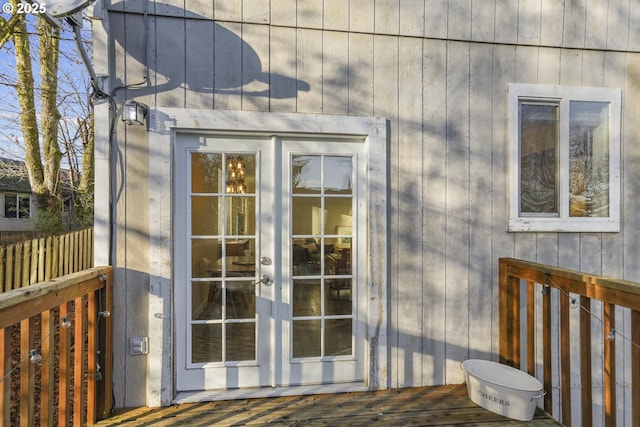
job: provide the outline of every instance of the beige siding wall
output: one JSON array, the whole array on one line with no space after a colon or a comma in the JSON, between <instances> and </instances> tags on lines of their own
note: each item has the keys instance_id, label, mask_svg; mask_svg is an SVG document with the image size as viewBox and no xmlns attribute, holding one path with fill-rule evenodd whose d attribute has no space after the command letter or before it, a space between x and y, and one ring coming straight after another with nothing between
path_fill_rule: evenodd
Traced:
<instances>
[{"instance_id":1,"label":"beige siding wall","mask_svg":"<svg viewBox=\"0 0 640 427\"><path fill-rule=\"evenodd\" d=\"M136 85L116 92L119 100L132 97L151 106L383 116L390 121L390 166L390 386L399 387L462 381L458 362L469 357L490 357L497 349L497 259L509 256L640 281L639 195L640 191L638 125L640 102L640 6L628 1L486 0L298 0L168 0L149 4L146 41L143 2L114 3L107 17L93 24L99 34L107 21L114 39L95 53L112 57L111 85ZM621 233L601 234L507 233L507 84L511 82L620 87L623 92L623 227ZM143 358L127 356L128 337L144 335L149 314L143 311L149 284L147 174L164 173L148 167L148 145L144 131L127 130L118 122L118 210L116 236L118 308L126 321L116 336L124 388L117 391L127 405L144 404ZM145 81L145 60L149 66L149 80Z\"/></svg>"}]
</instances>

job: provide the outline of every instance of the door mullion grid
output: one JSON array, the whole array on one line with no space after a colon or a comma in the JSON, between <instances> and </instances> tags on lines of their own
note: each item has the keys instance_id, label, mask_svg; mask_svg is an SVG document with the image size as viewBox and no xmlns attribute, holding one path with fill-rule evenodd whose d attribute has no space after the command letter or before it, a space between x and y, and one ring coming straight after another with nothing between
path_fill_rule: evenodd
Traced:
<instances>
[{"instance_id":1,"label":"door mullion grid","mask_svg":"<svg viewBox=\"0 0 640 427\"><path fill-rule=\"evenodd\" d=\"M324 255L325 251L324 247L325 245L326 204L325 193L325 156L322 154L320 165L320 178L321 218L319 233L320 243L321 241L320 250L320 300L321 304L320 321L320 335L321 341L320 356L321 358L325 357L325 338L326 334L325 327L325 316L326 312L325 301L325 286L326 264Z\"/></svg>"}]
</instances>

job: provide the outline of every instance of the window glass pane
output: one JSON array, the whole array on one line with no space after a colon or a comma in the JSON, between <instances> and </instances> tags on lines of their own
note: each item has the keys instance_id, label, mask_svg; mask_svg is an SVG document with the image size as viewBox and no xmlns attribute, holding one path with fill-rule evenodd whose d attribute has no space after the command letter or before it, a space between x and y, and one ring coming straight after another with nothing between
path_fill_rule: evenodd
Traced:
<instances>
[{"instance_id":1,"label":"window glass pane","mask_svg":"<svg viewBox=\"0 0 640 427\"><path fill-rule=\"evenodd\" d=\"M609 104L602 102L583 102L571 101L570 106L570 118L569 167L570 174L569 191L570 208L569 212L571 217L609 217Z\"/></svg>"},{"instance_id":2,"label":"window glass pane","mask_svg":"<svg viewBox=\"0 0 640 427\"><path fill-rule=\"evenodd\" d=\"M343 194L352 194L352 189L353 169L351 157L334 157L326 156L324 160L324 187L326 193Z\"/></svg>"},{"instance_id":3,"label":"window glass pane","mask_svg":"<svg viewBox=\"0 0 640 427\"><path fill-rule=\"evenodd\" d=\"M192 192L197 193L220 193L222 180L222 154L191 153L191 174Z\"/></svg>"},{"instance_id":4,"label":"window glass pane","mask_svg":"<svg viewBox=\"0 0 640 427\"><path fill-rule=\"evenodd\" d=\"M19 208L18 215L19 218L29 218L30 216L30 196L28 195L18 195L18 204Z\"/></svg>"},{"instance_id":5,"label":"window glass pane","mask_svg":"<svg viewBox=\"0 0 640 427\"><path fill-rule=\"evenodd\" d=\"M292 158L292 181L291 186L293 194L318 194L321 190L321 156L301 155L294 155Z\"/></svg>"},{"instance_id":6,"label":"window glass pane","mask_svg":"<svg viewBox=\"0 0 640 427\"><path fill-rule=\"evenodd\" d=\"M521 103L520 108L520 210L521 214L539 214L554 215L558 213L558 191L556 170L558 138L558 106L547 104Z\"/></svg>"},{"instance_id":7,"label":"window glass pane","mask_svg":"<svg viewBox=\"0 0 640 427\"><path fill-rule=\"evenodd\" d=\"M17 199L16 194L6 194L5 197L5 217L8 218L17 218L17 209L18 211L17 203Z\"/></svg>"}]
</instances>

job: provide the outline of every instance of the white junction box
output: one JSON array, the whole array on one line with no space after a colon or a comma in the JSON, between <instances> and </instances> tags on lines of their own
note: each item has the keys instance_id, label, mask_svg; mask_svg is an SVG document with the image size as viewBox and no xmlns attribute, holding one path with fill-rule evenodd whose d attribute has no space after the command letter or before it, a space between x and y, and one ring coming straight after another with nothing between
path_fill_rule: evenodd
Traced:
<instances>
[{"instance_id":1,"label":"white junction box","mask_svg":"<svg viewBox=\"0 0 640 427\"><path fill-rule=\"evenodd\" d=\"M148 337L131 337L130 340L130 355L141 355L148 354Z\"/></svg>"}]
</instances>

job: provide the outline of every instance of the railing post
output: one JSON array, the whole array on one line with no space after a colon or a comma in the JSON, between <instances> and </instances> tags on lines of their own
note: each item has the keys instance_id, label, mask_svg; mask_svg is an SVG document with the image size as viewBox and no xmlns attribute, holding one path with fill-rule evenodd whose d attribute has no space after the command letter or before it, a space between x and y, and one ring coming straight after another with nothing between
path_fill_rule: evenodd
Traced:
<instances>
[{"instance_id":1,"label":"railing post","mask_svg":"<svg viewBox=\"0 0 640 427\"><path fill-rule=\"evenodd\" d=\"M103 316L98 318L97 326L98 326L97 336L98 341L97 348L98 352L97 359L101 369L102 379L96 382L96 415L97 419L103 419L108 417L112 409L112 354L111 350L112 346L112 317L108 316ZM104 287L99 295L101 307L106 311L112 314L112 291L113 275L111 270L106 274Z\"/></svg>"},{"instance_id":2,"label":"railing post","mask_svg":"<svg viewBox=\"0 0 640 427\"><path fill-rule=\"evenodd\" d=\"M604 390L604 401L605 423L606 427L612 427L616 425L616 410L615 406L616 400L616 376L615 353L615 305L608 303L603 303L604 350L603 358L604 370L603 374Z\"/></svg>"},{"instance_id":3,"label":"railing post","mask_svg":"<svg viewBox=\"0 0 640 427\"><path fill-rule=\"evenodd\" d=\"M510 314L507 308L509 305L509 291L508 287L509 281L508 270L508 266L504 259L500 259L499 262L499 362L507 365L511 359L509 341L510 343L510 327L511 323Z\"/></svg>"},{"instance_id":4,"label":"railing post","mask_svg":"<svg viewBox=\"0 0 640 427\"><path fill-rule=\"evenodd\" d=\"M10 332L11 328L0 328L0 357L3 357L0 361L0 378L4 379L0 385L0 404L3 408L0 415L0 420L4 426L10 426L11 406L11 381L10 377L11 367L11 341Z\"/></svg>"},{"instance_id":5,"label":"railing post","mask_svg":"<svg viewBox=\"0 0 640 427\"><path fill-rule=\"evenodd\" d=\"M571 419L571 368L570 345L570 333L569 298L565 295L560 296L560 350L561 402L561 421L568 427L572 426Z\"/></svg>"},{"instance_id":6,"label":"railing post","mask_svg":"<svg viewBox=\"0 0 640 427\"><path fill-rule=\"evenodd\" d=\"M519 368L520 366L520 280L516 277L510 275L508 264L501 259L499 263L499 292L500 306L499 317L499 329L500 337L499 341L500 351L500 363Z\"/></svg>"},{"instance_id":7,"label":"railing post","mask_svg":"<svg viewBox=\"0 0 640 427\"><path fill-rule=\"evenodd\" d=\"M544 408L547 413L552 413L552 409L553 397L551 392L552 388L552 376L551 335L551 294L549 286L544 286L542 300L542 312L543 324L542 328L543 340L543 380L544 388L547 392L544 397Z\"/></svg>"},{"instance_id":8,"label":"railing post","mask_svg":"<svg viewBox=\"0 0 640 427\"><path fill-rule=\"evenodd\" d=\"M592 394L592 379L591 368L592 364L591 347L592 342L591 321L591 299L581 295L580 302L581 309L580 312L580 327L581 371L581 399L582 425L593 425Z\"/></svg>"},{"instance_id":9,"label":"railing post","mask_svg":"<svg viewBox=\"0 0 640 427\"><path fill-rule=\"evenodd\" d=\"M631 358L632 374L632 402L640 402L640 311L632 310L631 315L632 356ZM636 404L632 406L632 418L631 425L636 426L640 426L640 405Z\"/></svg>"},{"instance_id":10,"label":"railing post","mask_svg":"<svg viewBox=\"0 0 640 427\"><path fill-rule=\"evenodd\" d=\"M531 281L527 281L527 318L526 322L527 336L527 371L530 375L535 377L535 346L535 282Z\"/></svg>"}]
</instances>

